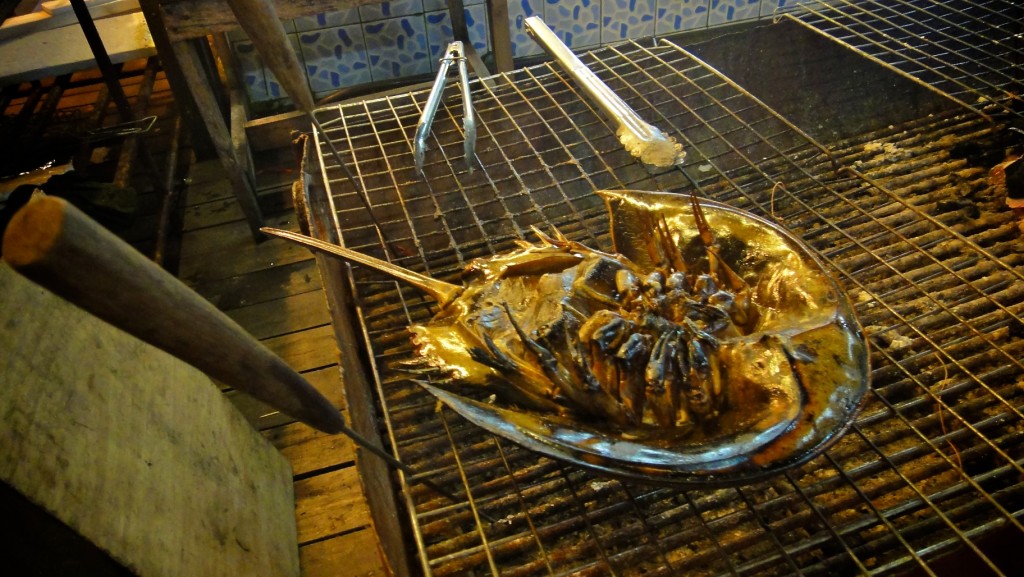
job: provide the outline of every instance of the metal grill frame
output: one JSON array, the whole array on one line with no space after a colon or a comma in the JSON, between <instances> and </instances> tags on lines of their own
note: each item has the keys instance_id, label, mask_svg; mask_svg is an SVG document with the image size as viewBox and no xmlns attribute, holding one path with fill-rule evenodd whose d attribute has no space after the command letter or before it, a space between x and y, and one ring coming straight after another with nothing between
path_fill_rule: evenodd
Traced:
<instances>
[{"instance_id":1,"label":"metal grill frame","mask_svg":"<svg viewBox=\"0 0 1024 577\"><path fill-rule=\"evenodd\" d=\"M1024 294L1018 233L1011 217L986 213L986 226L964 225L957 209L935 208L959 163L929 139L971 140L990 134L994 128L976 115L955 111L828 149L679 45L667 41L607 48L581 58L644 118L670 131L690 154L680 169L650 170L623 152L611 127L558 71L546 63L502 76L494 86L472 83L480 134L477 171L464 172L461 157L461 111L443 102L427 155L426 180L412 170L412 138L426 92L320 109L317 147L338 233L344 245L450 281L474 257L494 254L529 236L529 225L556 226L571 238L609 250L605 212L591 191L602 188L632 188L677 192L690 190L779 222L816 249L851 294L874 339L907 344L875 347L870 402L847 435L824 455L781 476L727 490L658 488L609 479L547 459L484 433L443 408L392 365L412 354L403 326L429 319L435 307L415 291L357 267L349 273L388 440L396 456L442 485L455 484L466 501L452 504L403 477L403 496L424 574L540 575L888 573L914 568L928 575L941 554L962 549L998 573L983 538L1000 528L1022 536L1024 426L1022 378ZM369 198L391 248L386 249L324 141L336 144ZM881 142L907 146L916 139L921 145L895 174L867 145ZM939 189L917 190L910 182L934 166ZM977 174L962 185L979 188Z\"/></svg>"},{"instance_id":2,"label":"metal grill frame","mask_svg":"<svg viewBox=\"0 0 1024 577\"><path fill-rule=\"evenodd\" d=\"M978 114L985 115L998 111L1024 118L1024 107L1020 106L1024 84L1021 69L1024 65L1024 5L1010 0L814 0L800 5L801 10L787 13L783 16L821 34L825 37L937 92Z\"/></svg>"}]
</instances>

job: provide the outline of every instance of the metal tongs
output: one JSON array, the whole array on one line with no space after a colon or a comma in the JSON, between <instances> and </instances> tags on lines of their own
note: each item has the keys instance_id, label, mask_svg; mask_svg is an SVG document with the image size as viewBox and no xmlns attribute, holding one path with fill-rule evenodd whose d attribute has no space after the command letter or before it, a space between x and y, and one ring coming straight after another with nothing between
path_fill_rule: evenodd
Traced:
<instances>
[{"instance_id":1,"label":"metal tongs","mask_svg":"<svg viewBox=\"0 0 1024 577\"><path fill-rule=\"evenodd\" d=\"M468 77L465 53L461 40L449 43L444 56L441 60L437 75L419 121L414 141L414 154L416 168L422 175L427 138L446 84L448 71L453 62L457 62L464 110L463 119L465 161L468 169L473 170L472 160L475 154L476 132L476 123L468 83Z\"/></svg>"},{"instance_id":2,"label":"metal tongs","mask_svg":"<svg viewBox=\"0 0 1024 577\"><path fill-rule=\"evenodd\" d=\"M535 41L550 54L575 81L598 108L612 120L619 124L616 134L626 150L646 164L665 168L681 163L686 155L680 144L657 128L647 123L605 84L571 51L539 17L532 16L525 19L525 27Z\"/></svg>"}]
</instances>

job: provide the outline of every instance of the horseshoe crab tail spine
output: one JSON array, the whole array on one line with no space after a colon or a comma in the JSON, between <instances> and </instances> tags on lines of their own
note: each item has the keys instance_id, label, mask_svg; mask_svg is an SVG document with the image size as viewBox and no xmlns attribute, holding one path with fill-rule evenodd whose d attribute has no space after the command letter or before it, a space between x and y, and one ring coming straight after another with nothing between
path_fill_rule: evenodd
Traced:
<instances>
[{"instance_id":1,"label":"horseshoe crab tail spine","mask_svg":"<svg viewBox=\"0 0 1024 577\"><path fill-rule=\"evenodd\" d=\"M462 292L462 287L438 280L416 272L358 252L295 232L267 227L263 227L260 231L266 234L279 237L304 246L312 250L336 257L348 262L370 267L382 272L396 279L407 283L422 291L437 301L439 306L444 307Z\"/></svg>"}]
</instances>

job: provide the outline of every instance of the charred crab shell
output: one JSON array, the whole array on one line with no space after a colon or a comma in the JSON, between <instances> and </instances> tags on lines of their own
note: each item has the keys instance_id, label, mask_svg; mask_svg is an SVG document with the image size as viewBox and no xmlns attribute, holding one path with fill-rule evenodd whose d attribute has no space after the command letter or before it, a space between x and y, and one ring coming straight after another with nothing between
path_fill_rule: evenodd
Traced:
<instances>
[{"instance_id":1,"label":"charred crab shell","mask_svg":"<svg viewBox=\"0 0 1024 577\"><path fill-rule=\"evenodd\" d=\"M428 324L410 327L419 356L451 375L453 385L442 388L424 383L424 387L471 422L535 451L613 475L669 484L715 485L742 483L805 462L825 450L846 430L859 409L869 383L868 346L848 298L812 251L790 233L752 214L703 199L699 202L718 244L718 255L746 282L759 316L746 334L722 340L717 353L724 374L722 386L736 410L725 410L711 433L663 437L634 434L628 428L565 416L550 399L550 391L530 388L537 382L526 375L509 384L509 373L480 363L466 345L486 350L510 341L506 310L533 328L558 318L557 299L534 298L503 304L512 295L543 295L566 290L578 271L565 259L574 258L571 252L539 249L518 254L515 264L535 274L512 275L508 283L472 282ZM651 222L662 217L689 267L698 270L708 265L688 196L636 191L600 191L608 207L614 249L643 272L659 268L650 250ZM501 256L478 262L473 274L501 278L506 265ZM462 393L465 386L492 388L498 393L498 402L482 402ZM531 286L507 286L524 282Z\"/></svg>"}]
</instances>

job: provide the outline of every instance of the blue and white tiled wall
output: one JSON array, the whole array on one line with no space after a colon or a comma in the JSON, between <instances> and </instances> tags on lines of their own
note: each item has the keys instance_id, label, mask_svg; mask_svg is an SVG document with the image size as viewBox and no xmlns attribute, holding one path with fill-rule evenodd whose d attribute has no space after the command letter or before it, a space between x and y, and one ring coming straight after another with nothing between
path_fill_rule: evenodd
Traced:
<instances>
[{"instance_id":1,"label":"blue and white tiled wall","mask_svg":"<svg viewBox=\"0 0 1024 577\"><path fill-rule=\"evenodd\" d=\"M444 0L393 0L285 22L285 29L306 71L314 96L320 97L340 88L376 81L433 73L444 49L453 38L450 18ZM543 52L524 31L523 20L530 15L540 15L564 42L575 50L585 50L625 40L709 27L768 16L779 10L789 9L807 0L492 0L508 2L509 23L514 57L538 55ZM271 73L264 69L253 45L239 29L228 35L241 66L250 99L254 102L274 100L285 96ZM464 0L466 20L470 39L480 54L490 50L485 0Z\"/></svg>"}]
</instances>

